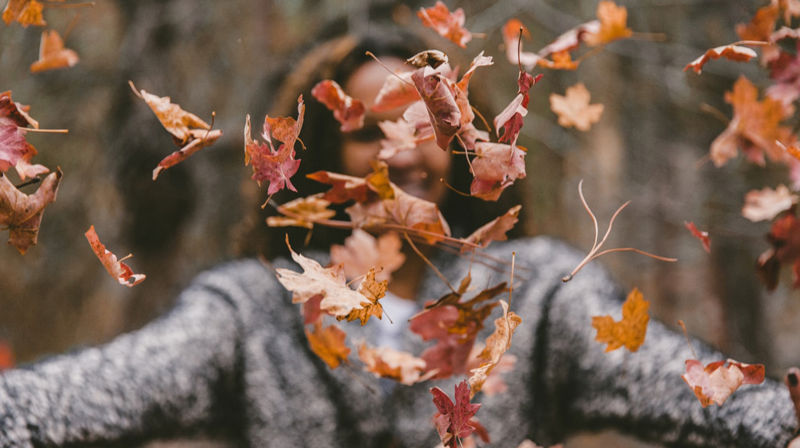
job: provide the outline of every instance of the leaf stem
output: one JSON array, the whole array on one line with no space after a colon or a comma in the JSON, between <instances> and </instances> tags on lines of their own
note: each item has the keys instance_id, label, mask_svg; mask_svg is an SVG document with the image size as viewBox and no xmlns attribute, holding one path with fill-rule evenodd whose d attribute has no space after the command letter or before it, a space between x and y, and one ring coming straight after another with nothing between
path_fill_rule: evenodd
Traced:
<instances>
[{"instance_id":1,"label":"leaf stem","mask_svg":"<svg viewBox=\"0 0 800 448\"><path fill-rule=\"evenodd\" d=\"M449 288L453 293L457 293L456 289L452 285L447 279L425 255L420 251L409 237L405 231L403 234L406 240L414 251L434 272Z\"/></svg>"}]
</instances>

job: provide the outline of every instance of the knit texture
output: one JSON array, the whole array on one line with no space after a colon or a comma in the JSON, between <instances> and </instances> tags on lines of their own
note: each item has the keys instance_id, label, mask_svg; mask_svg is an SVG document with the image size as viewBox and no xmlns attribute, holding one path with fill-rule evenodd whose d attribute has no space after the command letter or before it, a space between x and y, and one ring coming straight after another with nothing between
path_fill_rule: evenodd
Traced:
<instances>
[{"instance_id":1,"label":"knit texture","mask_svg":"<svg viewBox=\"0 0 800 448\"><path fill-rule=\"evenodd\" d=\"M299 311L271 270L255 259L228 263L199 276L181 295L174 310L139 331L121 336L106 345L57 356L0 374L0 447L74 446L124 444L168 434L223 427L245 447L434 447L439 441L430 419L435 411L427 383L406 387L358 370L358 361L332 371L309 350ZM780 383L768 379L763 385L742 387L721 407L703 408L680 377L686 359L693 357L682 336L652 320L643 346L634 354L623 349L604 354L604 345L595 342L590 316L608 314L618 316L623 293L600 267L589 265L568 284L560 280L583 256L557 240L541 237L491 245L488 254L506 259L516 251L516 276L511 308L524 319L514 336L511 351L518 359L514 370L503 375L509 391L489 397L479 393L474 400L483 404L476 416L489 431L493 446L514 447L528 437L542 444L557 443L576 430L612 428L671 446L785 447L795 430L795 415L786 390ZM508 279L490 268L450 254L440 254L434 261L451 281L458 281L471 270L472 285L480 289ZM350 342L373 341L382 330L377 324L344 324ZM430 272L421 284L420 297L432 300L446 292L446 285ZM723 355L696 341L694 345L702 362L725 359ZM425 344L405 330L399 347L418 353ZM435 383L452 395L453 386L461 377ZM489 318L480 340L493 331L493 321L501 311ZM278 260L274 266L298 269L286 260Z\"/></svg>"}]
</instances>

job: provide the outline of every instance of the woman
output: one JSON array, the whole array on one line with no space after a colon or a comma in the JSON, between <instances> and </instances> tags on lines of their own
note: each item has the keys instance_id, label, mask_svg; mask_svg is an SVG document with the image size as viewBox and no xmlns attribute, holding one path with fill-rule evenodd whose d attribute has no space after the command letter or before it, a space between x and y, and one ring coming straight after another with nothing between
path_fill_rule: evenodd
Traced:
<instances>
[{"instance_id":1,"label":"woman","mask_svg":"<svg viewBox=\"0 0 800 448\"><path fill-rule=\"evenodd\" d=\"M331 370L309 350L299 312L270 269L252 258L226 264L201 275L183 292L172 312L138 331L121 336L107 345L56 357L0 375L0 446L120 445L175 432L210 427L223 427L241 444L254 447L317 446L433 447L439 440L430 420L434 412L428 383L395 387L349 368ZM503 374L509 393L475 398L483 404L477 416L490 433L493 446L515 447L528 437L542 444L556 443L577 429L615 428L673 446L786 446L796 427L794 412L785 388L774 381L738 391L721 407L703 408L680 378L685 360L693 357L683 338L656 321L650 323L646 342L637 353L605 352L595 340L590 317L618 311L623 293L599 267L591 264L566 285L560 279L582 259L582 254L553 239L541 237L494 244L485 252L506 259L513 250L525 281L515 287L511 306L523 319L510 351L518 360L513 371ZM314 153L332 140L337 126L327 117L322 125L307 92L315 78L336 78L348 92L370 104L386 73L362 54L365 46L394 68L410 53L405 45L385 44L385 37L361 41L351 38L334 39L310 53L340 69L330 74L320 73L311 56L298 64L295 73L280 91L294 100L298 92L305 92L309 107L304 138L309 151L303 162L307 171L316 170ZM450 167L451 157L436 147L423 146L388 161L398 184L442 205L452 222L485 221L487 216L467 212L453 219L443 186L429 180L465 172L465 167ZM396 274L391 288L395 296L423 301L446 293L446 286L411 253L404 268ZM377 149L379 135L372 135L368 131L345 138L340 144L342 170L361 176ZM493 270L449 253L428 254L448 279L462 279L470 269L474 286L501 280ZM403 330L397 347L418 353L420 343ZM696 342L697 358L705 362L726 357ZM377 337L389 331L379 323L367 326L367 334ZM330 237L315 229L320 246L331 243ZM285 258L277 258L273 265L296 270ZM436 384L449 393L456 378ZM270 238L268 242L274 250L281 238ZM406 326L406 320L394 317L396 326ZM298 190L308 191L298 176ZM321 259L310 250L305 255ZM321 168L337 171L337 165Z\"/></svg>"}]
</instances>

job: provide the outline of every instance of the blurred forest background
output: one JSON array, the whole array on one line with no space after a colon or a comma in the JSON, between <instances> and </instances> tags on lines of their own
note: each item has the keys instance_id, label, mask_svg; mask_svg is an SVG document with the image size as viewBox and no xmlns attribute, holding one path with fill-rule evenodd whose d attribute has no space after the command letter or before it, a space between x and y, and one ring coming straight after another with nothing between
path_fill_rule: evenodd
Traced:
<instances>
[{"instance_id":1,"label":"blurred forest background","mask_svg":"<svg viewBox=\"0 0 800 448\"><path fill-rule=\"evenodd\" d=\"M245 114L263 118L276 94L270 81L313 42L316 30L338 17L350 32L380 26L367 1L305 0L176 0L98 1L90 8L45 10L47 24L63 34L70 28L65 45L81 54L77 67L32 75L27 68L37 58L41 29L0 25L0 90L12 90L15 101L31 105L31 114L45 128L69 128L69 135L31 134L28 139L40 150L36 162L65 171L58 198L45 212L38 244L22 257L12 246L0 245L0 338L11 345L20 364L79 346L101 343L142 325L167 310L178 293L198 272L238 255L234 238L249 210L262 198L243 163L242 134ZM613 43L572 72L548 71L531 93L531 105L519 143L528 148L528 233L556 235L583 249L592 245L592 226L578 199L577 182L583 178L585 195L604 226L614 209L629 198L633 202L620 216L608 247L629 246L680 259L678 263L664 263L631 254L613 254L600 260L627 290L637 285L651 302L652 315L673 326L682 318L691 332L745 362L764 362L771 377L780 377L788 366L800 364L796 329L800 329L800 294L789 289L791 282L786 271L777 290L769 294L755 277L755 258L769 246L764 238L770 223L752 223L739 214L746 191L789 182L784 167L759 168L737 159L718 169L707 160L709 144L727 125L701 108L704 103L732 115L722 96L741 73L763 87L768 75L757 63L711 62L700 77L681 69L708 48L736 41L735 23L747 22L764 2L755 0L618 0L628 8L628 26L640 33L662 33L665 39L635 39ZM524 48L535 51L566 30L595 17L597 0L549 0L447 1L448 6L465 8L468 30L486 34L461 49L421 26L414 10L431 2L376 2L392 20L425 36L463 67L482 49L495 58L495 66L477 73L471 89L485 89L493 117L516 93L517 68L505 60L500 29L509 18L518 17L533 33ZM215 127L225 132L220 141L151 181L151 169L175 147L147 106L131 93L127 80L150 92L167 97L207 121L216 110ZM580 81L592 92L592 102L606 105L601 121L586 133L560 127L547 98ZM121 287L105 272L82 235L92 223L108 248L120 256L132 251L133 271L147 274L147 281L134 288ZM576 436L567 446L650 446L614 435ZM710 256L683 226L689 220L713 236ZM213 442L183 442L197 447Z\"/></svg>"}]
</instances>

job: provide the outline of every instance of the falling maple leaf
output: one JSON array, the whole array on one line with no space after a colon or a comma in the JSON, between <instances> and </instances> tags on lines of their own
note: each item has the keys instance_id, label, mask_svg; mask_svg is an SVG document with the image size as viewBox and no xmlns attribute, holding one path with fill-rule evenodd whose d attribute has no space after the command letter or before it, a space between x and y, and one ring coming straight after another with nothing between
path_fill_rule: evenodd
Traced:
<instances>
[{"instance_id":1,"label":"falling maple leaf","mask_svg":"<svg viewBox=\"0 0 800 448\"><path fill-rule=\"evenodd\" d=\"M434 30L439 34L463 48L465 48L467 43L471 40L472 35L468 30L463 27L465 20L465 15L463 9L459 8L451 12L443 2L437 1L433 7L425 8L421 8L417 14L424 26L428 27Z\"/></svg>"},{"instance_id":2,"label":"falling maple leaf","mask_svg":"<svg viewBox=\"0 0 800 448\"><path fill-rule=\"evenodd\" d=\"M771 160L783 160L784 152L778 142L791 143L791 130L787 127L781 126L780 122L785 118L786 112L781 102L769 97L758 102L758 89L746 78L741 75L734 85L732 90L725 93L725 101L733 106L734 112L733 117L725 130L711 143L710 156L713 163L718 167L723 165L730 159L736 156L740 146L749 161L763 165L765 153Z\"/></svg>"},{"instance_id":3,"label":"falling maple leaf","mask_svg":"<svg viewBox=\"0 0 800 448\"><path fill-rule=\"evenodd\" d=\"M304 303L319 295L324 296L320 303L320 309L338 320L350 320L360 319L363 325L372 314L381 319L381 307L378 301L385 293L386 282L374 282L374 271L372 275L372 282L363 282L358 291L348 288L341 266L336 266L332 268L324 268L317 262L294 252L286 239L292 258L304 269L302 274L291 270L282 268L276 269L278 280L285 288L293 293L292 303Z\"/></svg>"},{"instance_id":4,"label":"falling maple leaf","mask_svg":"<svg viewBox=\"0 0 800 448\"><path fill-rule=\"evenodd\" d=\"M483 248L488 246L491 241L503 241L507 239L506 233L513 228L518 221L519 213L521 209L521 205L517 205L508 210L506 213L484 225L479 228L463 240ZM462 252L466 250L469 246L463 246Z\"/></svg>"},{"instance_id":5,"label":"falling maple leaf","mask_svg":"<svg viewBox=\"0 0 800 448\"><path fill-rule=\"evenodd\" d=\"M710 60L715 60L723 57L730 60L740 62L748 62L757 55L754 50L740 45L730 44L729 45L721 46L709 49L702 55L685 66L684 71L692 69L698 74L700 74L704 65Z\"/></svg>"},{"instance_id":6,"label":"falling maple leaf","mask_svg":"<svg viewBox=\"0 0 800 448\"><path fill-rule=\"evenodd\" d=\"M25 138L26 128L39 129L39 123L27 114L29 107L13 101L10 91L0 93L0 173L7 171L11 166L15 167L18 174L22 180L49 172L49 169L41 165L30 164L31 159L37 154L36 150Z\"/></svg>"},{"instance_id":7,"label":"falling maple leaf","mask_svg":"<svg viewBox=\"0 0 800 448\"><path fill-rule=\"evenodd\" d=\"M744 384L759 384L763 382L765 377L765 369L763 364L749 364L741 363L731 359L724 361L713 362L704 367L700 361L693 359L685 360L686 368L686 373L681 376L693 391L704 408L711 404L722 405L732 393Z\"/></svg>"},{"instance_id":8,"label":"falling maple leaf","mask_svg":"<svg viewBox=\"0 0 800 448\"><path fill-rule=\"evenodd\" d=\"M28 154L36 150L25 140L25 132L24 128L19 127L15 122L8 118L0 117L0 174L14 166Z\"/></svg>"},{"instance_id":9,"label":"falling maple leaf","mask_svg":"<svg viewBox=\"0 0 800 448\"><path fill-rule=\"evenodd\" d=\"M283 204L277 207L277 211L285 216L269 216L266 221L268 226L273 227L296 226L312 229L315 222L329 219L335 216L336 212L328 208L330 202L322 198L321 195L314 195L307 197L299 198Z\"/></svg>"},{"instance_id":10,"label":"falling maple leaf","mask_svg":"<svg viewBox=\"0 0 800 448\"><path fill-rule=\"evenodd\" d=\"M335 204L338 204L353 200L357 202L366 202L368 199L368 194L369 190L366 181L362 178L326 171L318 171L305 176L320 183L330 184L332 188L323 194L322 198Z\"/></svg>"},{"instance_id":11,"label":"falling maple leaf","mask_svg":"<svg viewBox=\"0 0 800 448\"><path fill-rule=\"evenodd\" d=\"M143 89L138 91L133 82L129 80L129 84L135 95L144 100L164 127L173 137L174 141L180 148L161 160L153 171L153 180L156 180L161 172L181 162L201 149L214 143L222 134L222 130L212 130L210 125L195 115L184 110L179 105L171 103L170 97L161 97L148 93Z\"/></svg>"},{"instance_id":12,"label":"falling maple leaf","mask_svg":"<svg viewBox=\"0 0 800 448\"><path fill-rule=\"evenodd\" d=\"M470 388L465 380L455 386L455 404L438 386L430 389L437 412L434 417L434 423L444 447L457 448L458 444L457 440L468 436L477 430L479 435L486 430L480 431L479 424L473 417L481 405L470 403ZM487 434L483 441L489 442Z\"/></svg>"},{"instance_id":13,"label":"falling maple leaf","mask_svg":"<svg viewBox=\"0 0 800 448\"><path fill-rule=\"evenodd\" d=\"M611 316L592 316L592 326L597 330L596 341L607 344L605 352L609 352L624 346L631 352L636 352L644 342L649 318L648 314L649 302L643 299L642 293L635 287L629 294L622 307L622 319L616 323Z\"/></svg>"},{"instance_id":14,"label":"falling maple leaf","mask_svg":"<svg viewBox=\"0 0 800 448\"><path fill-rule=\"evenodd\" d=\"M740 39L754 41L766 41L770 40L770 36L774 29L779 13L778 5L773 2L772 4L759 8L754 16L748 24L737 24L736 31Z\"/></svg>"},{"instance_id":15,"label":"falling maple leaf","mask_svg":"<svg viewBox=\"0 0 800 448\"><path fill-rule=\"evenodd\" d=\"M757 273L769 291L774 290L777 285L781 264L793 264L793 288L800 288L800 222L792 212L784 212L773 223L767 237L771 247L759 256L757 263Z\"/></svg>"},{"instance_id":16,"label":"falling maple leaf","mask_svg":"<svg viewBox=\"0 0 800 448\"><path fill-rule=\"evenodd\" d=\"M146 276L143 274L134 274L131 268L120 260L111 252L107 250L105 246L101 243L93 225L84 233L93 251L110 275L121 284L130 287L134 286L145 280Z\"/></svg>"},{"instance_id":17,"label":"falling maple leaf","mask_svg":"<svg viewBox=\"0 0 800 448\"><path fill-rule=\"evenodd\" d=\"M599 30L586 36L585 41L590 45L594 46L606 44L616 40L623 39L630 37L633 33L632 29L627 28L627 9L623 6L618 6L612 1L602 1L598 3L597 12L597 17L600 23Z\"/></svg>"},{"instance_id":18,"label":"falling maple leaf","mask_svg":"<svg viewBox=\"0 0 800 448\"><path fill-rule=\"evenodd\" d=\"M42 13L44 6L42 3L36 0L9 0L2 14L2 18L6 24L16 21L24 27L31 25L38 26L44 26L46 23L43 18ZM57 1L64 1L62 0L54 0Z\"/></svg>"},{"instance_id":19,"label":"falling maple leaf","mask_svg":"<svg viewBox=\"0 0 800 448\"><path fill-rule=\"evenodd\" d=\"M400 238L396 232L387 232L376 238L365 231L360 229L354 229L351 236L345 239L344 245L331 245L331 262L335 264L343 264L345 276L350 280L364 274L372 267L378 267L382 269L376 275L376 280L391 280L391 274L402 266L405 261L405 255L401 252L402 244Z\"/></svg>"},{"instance_id":20,"label":"falling maple leaf","mask_svg":"<svg viewBox=\"0 0 800 448\"><path fill-rule=\"evenodd\" d=\"M290 179L297 171L301 162L295 158L296 153L294 147L302 127L305 108L301 94L298 98L298 118L284 117L272 118L266 115L261 136L266 143L255 142L251 136L249 115L246 116L245 131L245 165L252 164L253 170L252 178L260 184L264 181L269 181L268 194L272 195L285 188L297 191ZM273 147L272 138L282 143L277 150Z\"/></svg>"},{"instance_id":21,"label":"falling maple leaf","mask_svg":"<svg viewBox=\"0 0 800 448\"><path fill-rule=\"evenodd\" d=\"M412 80L426 107L435 135L438 146L444 150L448 149L450 143L461 127L461 111L457 103L453 90L450 86L451 81L433 68L427 66L418 69L412 73Z\"/></svg>"},{"instance_id":22,"label":"falling maple leaf","mask_svg":"<svg viewBox=\"0 0 800 448\"><path fill-rule=\"evenodd\" d=\"M742 215L749 220L755 222L766 220L771 220L780 213L789 209L798 202L798 195L792 194L785 185L779 185L774 191L768 187L761 190L753 190L748 192L745 196L745 203L742 209Z\"/></svg>"},{"instance_id":23,"label":"falling maple leaf","mask_svg":"<svg viewBox=\"0 0 800 448\"><path fill-rule=\"evenodd\" d=\"M380 347L374 348L362 343L359 348L358 353L359 358L365 363L365 370L372 373L377 377L389 378L406 385L410 385L427 380L431 374L422 374L426 369L426 364L424 360L418 358L407 352L396 350L390 347Z\"/></svg>"},{"instance_id":24,"label":"falling maple leaf","mask_svg":"<svg viewBox=\"0 0 800 448\"><path fill-rule=\"evenodd\" d=\"M471 163L471 170L474 177L470 186L470 195L489 201L496 201L504 189L513 184L516 179L524 178L526 174L524 156L525 152L518 147L502 143L478 142L475 146L475 157Z\"/></svg>"},{"instance_id":25,"label":"falling maple leaf","mask_svg":"<svg viewBox=\"0 0 800 448\"><path fill-rule=\"evenodd\" d=\"M304 330L311 350L320 358L332 369L337 368L342 362L346 362L351 350L345 344L346 333L334 325L330 325L324 328L320 322L315 323L313 331Z\"/></svg>"},{"instance_id":26,"label":"falling maple leaf","mask_svg":"<svg viewBox=\"0 0 800 448\"><path fill-rule=\"evenodd\" d=\"M427 305L426 309L409 319L409 330L421 336L424 341L437 340L436 344L426 349L420 357L426 361L428 370L438 369L435 379L446 378L454 374L466 373L470 354L478 333L483 328L484 322L498 302L489 302L497 295L507 290L505 282L483 290L467 301L460 300L470 284L470 277L466 276L457 291L449 293L431 304Z\"/></svg>"},{"instance_id":27,"label":"falling maple leaf","mask_svg":"<svg viewBox=\"0 0 800 448\"><path fill-rule=\"evenodd\" d=\"M353 98L344 93L340 85L334 81L330 80L323 80L314 86L311 91L312 96L326 106L329 110L333 111L334 117L341 125L340 130L343 132L350 132L362 128L364 124L364 119L366 110L362 101Z\"/></svg>"},{"instance_id":28,"label":"falling maple leaf","mask_svg":"<svg viewBox=\"0 0 800 448\"><path fill-rule=\"evenodd\" d=\"M686 222L685 220L684 224L688 231L689 230L692 235L700 241L703 246L704 250L708 253L710 253L710 240L709 235L707 231L700 231L693 222Z\"/></svg>"},{"instance_id":29,"label":"falling maple leaf","mask_svg":"<svg viewBox=\"0 0 800 448\"><path fill-rule=\"evenodd\" d=\"M13 245L23 255L31 245L37 245L38 233L44 210L47 205L55 201L62 174L60 169L46 176L34 194L28 195L20 191L9 181L7 176L0 175L0 226L4 226L9 232L9 244Z\"/></svg>"},{"instance_id":30,"label":"falling maple leaf","mask_svg":"<svg viewBox=\"0 0 800 448\"><path fill-rule=\"evenodd\" d=\"M527 109L529 102L529 90L534 85L542 78L541 74L535 77L520 69L518 80L518 94L504 110L494 118L494 124L500 143L506 142L514 147L523 124L523 119L527 114ZM501 127L504 135L500 136Z\"/></svg>"},{"instance_id":31,"label":"falling maple leaf","mask_svg":"<svg viewBox=\"0 0 800 448\"><path fill-rule=\"evenodd\" d=\"M602 104L590 104L590 94L583 83L579 83L571 87L567 88L565 96L554 94L550 94L550 102L552 111L558 115L558 124L564 127L569 127L573 126L580 131L588 131L593 123L598 122L602 114L604 107Z\"/></svg>"},{"instance_id":32,"label":"falling maple leaf","mask_svg":"<svg viewBox=\"0 0 800 448\"><path fill-rule=\"evenodd\" d=\"M508 312L508 303L500 299L500 304L503 310L503 316L495 320L495 331L487 338L485 347L477 357L483 362L476 368L471 369L468 381L470 388L470 396L474 396L477 392L481 390L493 369L499 364L502 356L511 346L511 342L512 336L515 330L522 321L521 317L512 312Z\"/></svg>"},{"instance_id":33,"label":"falling maple leaf","mask_svg":"<svg viewBox=\"0 0 800 448\"><path fill-rule=\"evenodd\" d=\"M78 54L73 50L64 47L64 43L60 35L54 30L46 30L42 32L39 55L39 59L30 66L30 72L35 73L45 71L71 67L77 64L79 60Z\"/></svg>"},{"instance_id":34,"label":"falling maple leaf","mask_svg":"<svg viewBox=\"0 0 800 448\"><path fill-rule=\"evenodd\" d=\"M413 84L411 77L412 71L407 71L400 73L391 73L387 76L370 109L375 112L382 112L408 105L416 101L421 100L419 94Z\"/></svg>"}]
</instances>

